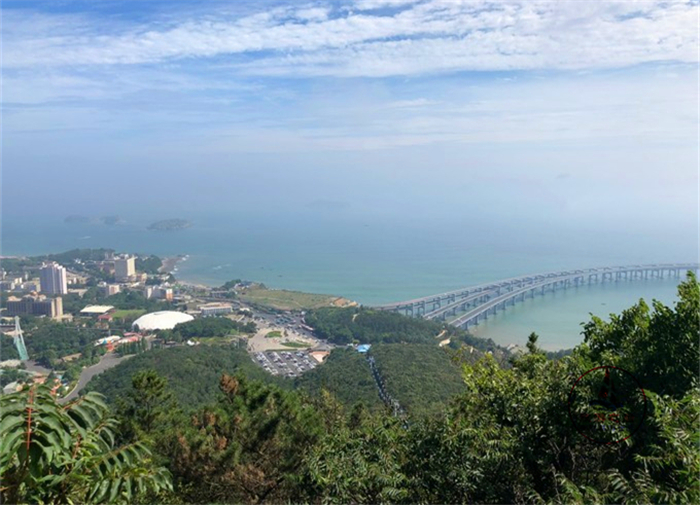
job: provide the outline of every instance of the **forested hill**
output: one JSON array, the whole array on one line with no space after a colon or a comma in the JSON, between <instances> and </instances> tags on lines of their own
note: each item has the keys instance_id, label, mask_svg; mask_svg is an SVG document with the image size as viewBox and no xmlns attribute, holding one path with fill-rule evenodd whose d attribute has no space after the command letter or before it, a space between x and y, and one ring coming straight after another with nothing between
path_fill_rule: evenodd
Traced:
<instances>
[{"instance_id":1,"label":"forested hill","mask_svg":"<svg viewBox=\"0 0 700 505\"><path fill-rule=\"evenodd\" d=\"M361 354L350 348L340 348L333 351L322 366L317 367L296 379L295 386L301 390L305 391L314 396L325 390L332 394L341 403L349 406L358 403L362 403L370 410L376 412L384 407L379 397L376 385L365 355Z\"/></svg>"},{"instance_id":2,"label":"forested hill","mask_svg":"<svg viewBox=\"0 0 700 505\"><path fill-rule=\"evenodd\" d=\"M461 367L451 359L457 353L450 349L441 348L434 344L377 344L372 346L369 354L375 358L377 367L386 383L387 392L398 401L410 416L418 416L437 413L446 406L451 398L464 391ZM323 366L298 377L295 386L314 395L325 389L343 404L349 407L357 403L363 403L370 411L376 411L384 408L367 360L367 356L359 353L352 349L335 349ZM476 358L484 355L477 351L468 355Z\"/></svg>"},{"instance_id":3,"label":"forested hill","mask_svg":"<svg viewBox=\"0 0 700 505\"><path fill-rule=\"evenodd\" d=\"M372 412L382 411L384 407L365 355L348 348L335 349L324 364L304 374L294 381L270 375L253 363L246 351L227 344L217 345L205 345L154 350L134 356L93 379L86 389L103 393L113 404L131 388L131 378L134 374L151 369L168 380L168 387L184 410L195 409L216 400L218 396L218 383L222 374L242 374L249 378L291 389L295 388L315 397L325 390L343 405L349 408L360 402ZM454 351L427 344L376 344L371 350L390 392L412 416L434 413L445 407L451 397L463 391L461 369L451 359ZM478 350L473 356L483 356Z\"/></svg>"},{"instance_id":4,"label":"forested hill","mask_svg":"<svg viewBox=\"0 0 700 505\"><path fill-rule=\"evenodd\" d=\"M372 346L371 351L381 375L385 380L388 393L399 402L409 415L415 416L439 413L452 398L463 392L465 388L460 365L451 358L456 354L453 350L426 344L378 344ZM475 359L484 355L480 352L466 355Z\"/></svg>"},{"instance_id":5,"label":"forested hill","mask_svg":"<svg viewBox=\"0 0 700 505\"><path fill-rule=\"evenodd\" d=\"M168 380L168 389L173 393L179 404L184 409L197 408L205 404L213 402L218 398L218 385L222 374L242 374L251 379L290 388L291 382L268 374L260 367L254 364L245 350L229 345L202 345L193 347L178 347L152 350L132 357L92 379L86 387L86 391L96 391L105 395L110 402L114 403L130 389L132 376L138 372L149 370L154 370Z\"/></svg>"},{"instance_id":6,"label":"forested hill","mask_svg":"<svg viewBox=\"0 0 700 505\"><path fill-rule=\"evenodd\" d=\"M318 335L336 344L361 343L410 343L437 344L441 340L449 338L456 343L464 343L483 351L506 352L490 339L483 339L472 336L465 331L441 322L407 317L397 313L361 307L341 308L325 307L309 311L306 316L307 323L314 328Z\"/></svg>"}]
</instances>

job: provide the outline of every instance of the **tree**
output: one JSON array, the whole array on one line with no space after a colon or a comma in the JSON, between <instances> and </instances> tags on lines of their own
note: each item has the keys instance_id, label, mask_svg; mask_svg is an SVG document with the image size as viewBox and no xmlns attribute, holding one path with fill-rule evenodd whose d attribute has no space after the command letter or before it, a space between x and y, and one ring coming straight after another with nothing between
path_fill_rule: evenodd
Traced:
<instances>
[{"instance_id":1,"label":"tree","mask_svg":"<svg viewBox=\"0 0 700 505\"><path fill-rule=\"evenodd\" d=\"M119 405L119 416L122 421L121 435L127 441L150 436L156 427L162 428L165 423L169 413L176 405L173 394L169 391L167 379L159 375L155 370L149 369L137 373L132 376L132 388L127 394L125 399Z\"/></svg>"},{"instance_id":2,"label":"tree","mask_svg":"<svg viewBox=\"0 0 700 505\"><path fill-rule=\"evenodd\" d=\"M655 300L651 303L653 310L642 300L631 308L623 311L621 315L611 315L610 323L595 317L584 326L585 342L588 346L590 359L595 362L618 366L632 373L647 388L659 394L668 394L677 399L683 397L698 380L698 361L700 357L698 333L700 326L700 287L694 273L688 272L686 281L680 284L678 290L679 299L674 310Z\"/></svg>"},{"instance_id":3,"label":"tree","mask_svg":"<svg viewBox=\"0 0 700 505\"><path fill-rule=\"evenodd\" d=\"M305 456L321 434L321 419L316 409L295 393L247 381L243 377L223 375L220 382L222 398L216 406L205 408L191 417L190 424L172 436L171 451L168 455L178 491L188 502L220 502L249 503L299 501L297 481L302 472Z\"/></svg>"},{"instance_id":4,"label":"tree","mask_svg":"<svg viewBox=\"0 0 700 505\"><path fill-rule=\"evenodd\" d=\"M308 468L303 486L313 499L326 503L393 503L405 501L412 502L416 500L409 498L407 486L408 481L402 467L406 456L405 443L407 434L400 421L384 413L370 417L356 409L347 424L336 423L312 449L308 458Z\"/></svg>"},{"instance_id":5,"label":"tree","mask_svg":"<svg viewBox=\"0 0 700 505\"><path fill-rule=\"evenodd\" d=\"M140 442L115 447L114 440L115 420L108 417L108 408L98 393L90 393L64 406L59 405L46 387L35 386L17 393L6 395L0 398L0 474L2 478L0 500L4 503L107 503L128 502L145 493L158 493L172 489L168 471L152 464L150 451Z\"/></svg>"}]
</instances>

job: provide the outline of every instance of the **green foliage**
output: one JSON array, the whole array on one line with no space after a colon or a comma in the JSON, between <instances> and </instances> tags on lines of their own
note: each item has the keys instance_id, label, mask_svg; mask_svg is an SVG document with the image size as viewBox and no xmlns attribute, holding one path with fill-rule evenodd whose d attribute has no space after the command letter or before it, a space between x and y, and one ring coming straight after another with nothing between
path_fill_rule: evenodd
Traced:
<instances>
[{"instance_id":1,"label":"green foliage","mask_svg":"<svg viewBox=\"0 0 700 505\"><path fill-rule=\"evenodd\" d=\"M246 325L225 317L205 317L182 323L177 324L173 330L173 333L178 333L183 341L184 340L195 338L200 338L221 337L231 335L235 335L241 332L246 332L251 329L255 331L254 326Z\"/></svg>"},{"instance_id":2,"label":"green foliage","mask_svg":"<svg viewBox=\"0 0 700 505\"><path fill-rule=\"evenodd\" d=\"M129 355L138 354L146 351L148 346L146 341L144 338L140 338L140 339L134 342L130 342L122 344L117 347L117 353L121 356L125 356Z\"/></svg>"},{"instance_id":3,"label":"green foliage","mask_svg":"<svg viewBox=\"0 0 700 505\"><path fill-rule=\"evenodd\" d=\"M93 342L100 337L100 332L94 329L80 327L70 323L58 322L47 319L35 319L35 326L26 328L25 335L25 341L30 358L49 368L53 367L57 359L67 355L78 353L86 350L90 355Z\"/></svg>"},{"instance_id":4,"label":"green foliage","mask_svg":"<svg viewBox=\"0 0 700 505\"><path fill-rule=\"evenodd\" d=\"M279 503L298 500L298 475L303 472L305 455L322 434L322 420L314 406L302 400L299 395L257 383L252 383L241 377L224 375L220 382L222 397L217 405L198 411L167 446L171 448L168 454L179 494L188 502L203 503Z\"/></svg>"},{"instance_id":5,"label":"green foliage","mask_svg":"<svg viewBox=\"0 0 700 505\"><path fill-rule=\"evenodd\" d=\"M19 354L14 344L14 339L4 334L0 334L0 356L2 356L2 360L19 359Z\"/></svg>"},{"instance_id":6,"label":"green foliage","mask_svg":"<svg viewBox=\"0 0 700 505\"><path fill-rule=\"evenodd\" d=\"M138 291L126 290L102 299L102 303L113 306L117 309L125 310L142 309L149 312L172 309L172 306L169 302L146 298L142 292Z\"/></svg>"},{"instance_id":7,"label":"green foliage","mask_svg":"<svg viewBox=\"0 0 700 505\"><path fill-rule=\"evenodd\" d=\"M491 341L473 337L464 331L440 322L407 317L397 313L357 307L347 308L326 307L309 311L304 318L320 337L337 344L347 344L356 341L362 343L407 343L438 344L437 336L440 340L450 338L458 345L466 344L483 351L499 350L498 346Z\"/></svg>"},{"instance_id":8,"label":"green foliage","mask_svg":"<svg viewBox=\"0 0 700 505\"><path fill-rule=\"evenodd\" d=\"M16 368L0 368L0 387L3 387L13 382L17 381L24 382L31 378L30 374L24 370Z\"/></svg>"},{"instance_id":9,"label":"green foliage","mask_svg":"<svg viewBox=\"0 0 700 505\"><path fill-rule=\"evenodd\" d=\"M634 374L645 387L659 394L668 394L680 399L698 380L698 360L700 356L698 333L700 326L700 287L694 274L689 271L687 280L678 287L679 300L674 310L654 300L652 304L653 311L643 300L620 315L612 315L609 323L595 317L584 326L585 341L589 348L591 359L597 362L618 366Z\"/></svg>"},{"instance_id":10,"label":"green foliage","mask_svg":"<svg viewBox=\"0 0 700 505\"><path fill-rule=\"evenodd\" d=\"M250 378L280 385L292 385L289 381L269 375L261 368L253 363L245 350L231 345L202 345L193 347L177 347L152 350L135 356L93 378L86 386L86 390L96 391L105 395L110 403L114 403L120 398L125 398L132 387L131 378L135 373L147 370L154 370L159 375L167 379L169 388L180 406L187 410L200 407L216 400L218 396L217 382L223 373L240 373Z\"/></svg>"},{"instance_id":11,"label":"green foliage","mask_svg":"<svg viewBox=\"0 0 700 505\"><path fill-rule=\"evenodd\" d=\"M44 257L40 256L39 259L46 259L50 261L55 261L64 265L73 265L77 259L83 262L102 261L110 254L115 252L111 249L99 248L101 249L75 249L64 252L63 253L51 254Z\"/></svg>"},{"instance_id":12,"label":"green foliage","mask_svg":"<svg viewBox=\"0 0 700 505\"><path fill-rule=\"evenodd\" d=\"M378 344L372 346L370 353L375 357L378 370L385 381L387 390L392 397L396 399L409 414L416 416L440 412L450 399L464 390L461 368L451 361L449 351L435 345L419 344L408 345L402 344Z\"/></svg>"},{"instance_id":13,"label":"green foliage","mask_svg":"<svg viewBox=\"0 0 700 505\"><path fill-rule=\"evenodd\" d=\"M326 434L319 444L313 447L309 456L305 485L314 499L326 503L385 503L412 502L407 485L408 479L402 467L405 462L405 441L407 434L397 420L386 416L366 416L358 418L356 410L348 423L338 422Z\"/></svg>"},{"instance_id":14,"label":"green foliage","mask_svg":"<svg viewBox=\"0 0 700 505\"><path fill-rule=\"evenodd\" d=\"M396 313L360 308L341 308L325 307L308 312L305 316L307 323L313 327L318 335L334 343L341 344L347 344L355 340L362 343L395 342L428 343L435 342L435 338L444 329L442 324L426 320L409 318Z\"/></svg>"},{"instance_id":15,"label":"green foliage","mask_svg":"<svg viewBox=\"0 0 700 505\"><path fill-rule=\"evenodd\" d=\"M63 406L58 405L48 389L43 387L33 387L21 392L0 397L0 473L2 480L0 499L3 503L128 503L147 492L158 493L172 488L168 471L152 464L150 451L139 442L123 446L114 446L115 420L108 417L108 409L99 395L93 393Z\"/></svg>"},{"instance_id":16,"label":"green foliage","mask_svg":"<svg viewBox=\"0 0 700 505\"><path fill-rule=\"evenodd\" d=\"M162 261L159 257L154 255L148 256L138 256L135 261L135 267L137 271L142 272L153 275L157 275L162 265Z\"/></svg>"},{"instance_id":17,"label":"green foliage","mask_svg":"<svg viewBox=\"0 0 700 505\"><path fill-rule=\"evenodd\" d=\"M83 297L76 293L69 293L62 296L63 311L68 314L79 315L80 311L87 305L92 304L96 304L100 299L104 298L99 291L97 287L89 287Z\"/></svg>"},{"instance_id":18,"label":"green foliage","mask_svg":"<svg viewBox=\"0 0 700 505\"><path fill-rule=\"evenodd\" d=\"M241 283L241 279L236 279L225 282L220 288L222 290L230 290L235 288L235 286Z\"/></svg>"},{"instance_id":19,"label":"green foliage","mask_svg":"<svg viewBox=\"0 0 700 505\"><path fill-rule=\"evenodd\" d=\"M302 375L296 379L295 386L300 389L309 393L313 396L318 396L324 390L329 392L344 405L353 405L360 402L367 406L371 411L378 411L384 407L378 395L377 389L365 356L351 349L334 349L322 365Z\"/></svg>"},{"instance_id":20,"label":"green foliage","mask_svg":"<svg viewBox=\"0 0 700 505\"><path fill-rule=\"evenodd\" d=\"M120 430L120 438L126 441L130 441L147 438L153 438L156 430L162 432L168 423L170 412L174 410L177 404L169 388L167 379L157 374L156 370L144 370L134 374L131 379L131 386L117 403L118 417L121 421Z\"/></svg>"}]
</instances>

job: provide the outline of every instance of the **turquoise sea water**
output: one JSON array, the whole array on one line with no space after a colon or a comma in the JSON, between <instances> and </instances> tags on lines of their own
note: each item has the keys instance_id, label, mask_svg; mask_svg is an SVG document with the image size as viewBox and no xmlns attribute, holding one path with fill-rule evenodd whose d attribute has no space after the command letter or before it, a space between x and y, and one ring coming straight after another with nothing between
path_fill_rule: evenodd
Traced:
<instances>
[{"instance_id":1,"label":"turquoise sea water","mask_svg":"<svg viewBox=\"0 0 700 505\"><path fill-rule=\"evenodd\" d=\"M676 237L650 236L641 231L637 233L575 228L551 229L545 226L531 227L509 223L433 222L407 219L377 220L301 215L263 219L236 214L195 218L193 228L175 232L152 232L145 229L150 220L133 218L118 226L64 224L63 216L3 218L2 255L31 255L89 246L163 255L188 254L190 259L178 265L177 278L187 281L218 285L235 278L259 281L274 287L340 295L368 305L416 297L523 274L582 267L661 262L697 261L697 246L693 240L679 241ZM571 347L581 341L579 324L592 313L602 316L625 309L641 297L672 303L675 298L676 282L652 280L587 287L553 293L514 307L476 328L475 332L503 344L524 343L530 331L538 331L542 347L553 349Z\"/></svg>"}]
</instances>

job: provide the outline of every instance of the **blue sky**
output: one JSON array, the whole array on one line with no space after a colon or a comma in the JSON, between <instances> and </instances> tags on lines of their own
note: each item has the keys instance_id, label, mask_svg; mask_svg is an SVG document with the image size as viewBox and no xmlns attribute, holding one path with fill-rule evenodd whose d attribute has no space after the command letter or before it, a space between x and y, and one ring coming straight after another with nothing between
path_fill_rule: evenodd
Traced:
<instances>
[{"instance_id":1,"label":"blue sky","mask_svg":"<svg viewBox=\"0 0 700 505\"><path fill-rule=\"evenodd\" d=\"M125 215L129 208L170 204L177 215L196 207L224 210L266 199L274 213L320 202L356 215L398 215L409 212L438 217L479 212L532 222L665 223L696 229L698 196L698 2L523 2L364 0L341 2L128 2L106 1L3 1L2 6L2 81L3 213L55 212L49 203L58 190L72 196L60 201L67 215L87 206ZM27 209L26 187L32 187L32 209Z\"/></svg>"}]
</instances>

